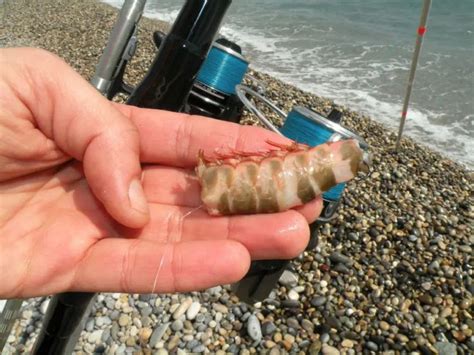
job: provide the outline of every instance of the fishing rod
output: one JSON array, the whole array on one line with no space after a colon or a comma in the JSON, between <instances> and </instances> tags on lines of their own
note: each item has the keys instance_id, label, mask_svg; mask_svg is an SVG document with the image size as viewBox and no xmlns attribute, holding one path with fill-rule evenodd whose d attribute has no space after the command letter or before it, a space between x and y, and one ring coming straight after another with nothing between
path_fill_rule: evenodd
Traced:
<instances>
[{"instance_id":1,"label":"fishing rod","mask_svg":"<svg viewBox=\"0 0 474 355\"><path fill-rule=\"evenodd\" d=\"M231 5L231 0L187 0L181 10L170 31L160 45L159 50L148 72L142 81L127 100L127 104L142 107L182 112L185 108L186 103L197 75L211 47L227 9Z\"/></svg>"},{"instance_id":2,"label":"fishing rod","mask_svg":"<svg viewBox=\"0 0 474 355\"><path fill-rule=\"evenodd\" d=\"M91 80L91 84L105 96L110 100L119 93L131 94L133 88L122 81L128 63L135 53L138 41L137 34L138 24L143 12L147 0L126 0L123 5L119 14L118 19L112 31L104 51L96 68L95 74Z\"/></svg>"},{"instance_id":3,"label":"fishing rod","mask_svg":"<svg viewBox=\"0 0 474 355\"><path fill-rule=\"evenodd\" d=\"M8 340L11 331L16 320L20 316L20 311L23 301L24 300L18 299L11 299L7 300L2 309L0 307L0 354L2 354L2 351Z\"/></svg>"},{"instance_id":4,"label":"fishing rod","mask_svg":"<svg viewBox=\"0 0 474 355\"><path fill-rule=\"evenodd\" d=\"M187 0L181 10L168 35L164 38L149 70L140 84L134 89L123 82L123 76L127 63L134 53L137 41L136 36L137 25L144 8L146 0L127 0L124 5L97 67L92 83L101 93L110 99L120 92L130 93L127 104L141 107L182 111L185 106L196 77L210 49L225 14L232 0ZM53 296L48 307L40 334L35 344L32 354L46 355L71 354L82 329L85 317L95 297L95 293L68 292Z\"/></svg>"},{"instance_id":5,"label":"fishing rod","mask_svg":"<svg viewBox=\"0 0 474 355\"><path fill-rule=\"evenodd\" d=\"M396 143L396 148L397 152L400 147L401 138L403 133L405 123L410 99L416 71L419 58L421 51L423 40L424 35L426 32L426 25L428 18L430 8L431 4L431 0L424 0L423 7L421 13L419 25L417 31L417 37L410 70L407 86L400 122L399 130Z\"/></svg>"}]
</instances>

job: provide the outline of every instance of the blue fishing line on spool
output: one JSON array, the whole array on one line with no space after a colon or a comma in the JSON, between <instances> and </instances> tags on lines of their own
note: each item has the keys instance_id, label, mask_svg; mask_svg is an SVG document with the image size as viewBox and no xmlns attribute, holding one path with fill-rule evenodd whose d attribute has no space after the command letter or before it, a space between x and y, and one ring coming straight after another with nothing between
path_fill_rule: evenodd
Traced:
<instances>
[{"instance_id":1,"label":"blue fishing line on spool","mask_svg":"<svg viewBox=\"0 0 474 355\"><path fill-rule=\"evenodd\" d=\"M328 142L335 132L329 128L312 120L293 108L292 110L288 115L283 126L281 127L280 132L287 137L298 142L307 144L311 146L316 146ZM338 200L341 196L345 186L345 183L340 183L323 194L323 198L330 200Z\"/></svg>"},{"instance_id":2,"label":"blue fishing line on spool","mask_svg":"<svg viewBox=\"0 0 474 355\"><path fill-rule=\"evenodd\" d=\"M208 86L226 94L235 94L235 86L241 83L248 68L248 63L242 59L214 46L213 45L198 75L197 80L207 85Z\"/></svg>"}]
</instances>

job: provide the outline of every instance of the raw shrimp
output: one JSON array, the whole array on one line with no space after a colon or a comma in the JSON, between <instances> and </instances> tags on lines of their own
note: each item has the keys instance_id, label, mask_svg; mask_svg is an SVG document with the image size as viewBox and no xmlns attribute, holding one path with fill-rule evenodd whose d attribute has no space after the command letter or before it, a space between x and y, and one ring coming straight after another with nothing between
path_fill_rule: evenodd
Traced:
<instances>
[{"instance_id":1,"label":"raw shrimp","mask_svg":"<svg viewBox=\"0 0 474 355\"><path fill-rule=\"evenodd\" d=\"M326 143L312 148L306 145L294 142L289 145L285 145L267 142L278 149L273 149L266 152L257 153L233 152L227 155L216 153L216 159L205 158L203 151L199 152L199 160L196 171L201 187L201 200L210 215L223 215L269 213L284 211L306 203L338 184L352 179L359 170L368 170L368 155L360 147L356 140L352 139L330 143Z\"/></svg>"}]
</instances>

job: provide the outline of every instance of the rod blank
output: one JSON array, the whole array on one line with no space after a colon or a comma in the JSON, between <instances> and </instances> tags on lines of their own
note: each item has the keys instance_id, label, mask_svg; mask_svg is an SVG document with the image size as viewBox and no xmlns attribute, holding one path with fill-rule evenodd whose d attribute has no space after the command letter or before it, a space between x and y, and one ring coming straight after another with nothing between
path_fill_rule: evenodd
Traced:
<instances>
[{"instance_id":1,"label":"rod blank","mask_svg":"<svg viewBox=\"0 0 474 355\"><path fill-rule=\"evenodd\" d=\"M426 25L431 4L431 0L424 0L419 26L417 32L417 38L410 71L402 112L397 140L396 145L397 152L400 146L400 142L404 127L405 123L411 94L413 85L415 79L415 75L423 40L424 35L426 31Z\"/></svg>"}]
</instances>

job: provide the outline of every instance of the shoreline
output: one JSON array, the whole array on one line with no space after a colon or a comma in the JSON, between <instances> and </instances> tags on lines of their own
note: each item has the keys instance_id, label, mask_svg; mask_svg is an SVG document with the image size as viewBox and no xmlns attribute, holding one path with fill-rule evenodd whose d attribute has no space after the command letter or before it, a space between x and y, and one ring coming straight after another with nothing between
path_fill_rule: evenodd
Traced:
<instances>
[{"instance_id":1,"label":"shoreline","mask_svg":"<svg viewBox=\"0 0 474 355\"><path fill-rule=\"evenodd\" d=\"M404 38L407 48L398 48L393 54L398 58L388 57L385 61L377 60L367 53L368 69L360 71L364 65L358 57L354 58L353 71L345 66L344 53L329 60L323 48L332 45L321 38L331 38L337 43L332 32L324 34L313 44L315 48L300 48L299 51L313 53L316 66L308 64L311 59L306 55L304 60L297 54L291 44L291 37L287 32L279 39L264 29L268 27L255 24L255 15L249 15L252 21L251 29L241 25L243 8L250 12L249 3L232 5L221 31L243 47L244 55L250 60L252 69L265 73L286 83L318 96L329 98L339 105L368 116L383 124L386 129L398 132L403 97L405 93L408 70L409 61L412 55L414 37ZM426 87L433 85L431 76L427 76L429 71L434 75L431 65L427 68L419 68L421 77L416 80L404 134L415 141L472 170L474 163L471 152L473 147L465 124L466 116L472 109L459 116L459 135L455 135L452 120L462 112L455 111L448 114L449 108L461 102L468 101L468 98L456 97L447 100L445 96L434 99L439 93L439 88L431 90ZM170 2L166 1L158 7L150 6L144 15L172 22L177 13L178 5L173 6L172 16L168 13ZM378 81L385 76L390 77L381 93L376 87L368 87L368 82L379 85L385 85ZM425 63L436 54L427 49L422 52L421 62ZM386 65L391 68L391 60L395 60L401 67L398 71L380 69ZM368 53L381 49L376 44L373 48L368 40ZM444 63L445 72L450 72L455 64ZM102 0L116 7L121 2ZM295 61L288 62L289 53L294 53ZM315 26L325 28L327 22L318 22ZM297 34L293 39L298 42L305 40ZM287 19L283 15L284 28L288 27ZM419 100L423 96L432 96L430 100ZM325 4L310 7L324 9ZM340 49L345 45L333 44ZM430 35L429 42L433 43L434 38ZM274 54L269 52L269 48L274 48ZM412 18L413 26L418 18ZM345 11L338 11L339 17ZM268 33L269 38L261 37ZM352 44L361 50L357 43ZM446 124L434 124L441 121ZM353 5L348 4L348 11ZM275 22L267 25L276 26ZM352 83L344 84L349 79ZM465 79L462 87L466 88ZM373 79L366 78L373 75ZM408 63L402 63L405 59Z\"/></svg>"},{"instance_id":2,"label":"shoreline","mask_svg":"<svg viewBox=\"0 0 474 355\"><path fill-rule=\"evenodd\" d=\"M290 272L297 280L281 281L271 298L254 307L243 304L231 293L228 285L199 292L169 295L100 294L76 348L76 354L96 352L123 354L129 350L138 354L174 354L178 348L195 353L234 353L303 354L334 353L353 354L362 352L395 354L412 351L429 354L451 354L453 349L461 354L474 350L472 302L473 285L472 256L474 211L472 198L474 175L467 167L405 137L399 155L391 151L397 134L370 118L259 72L251 72L267 88L266 96L286 111L299 104L326 114L334 107L343 111L343 124L363 137L370 146L374 156L374 169L367 179L357 178L347 186L338 218L319 227L319 246L313 251L304 253ZM38 2L21 0L15 3L7 2L8 10L0 13L0 46L27 45L45 48L61 56L87 80L91 78L114 23L117 11L113 6L92 0L70 3L64 0ZM167 23L145 17L140 21L138 50L127 69L125 81L136 86L153 59L155 50L151 35L153 29L167 30ZM42 297L25 302L22 318L14 330L9 346L20 354L31 348L49 298ZM196 318L173 318L174 310L190 298L201 306ZM264 337L256 343L245 330L251 314L259 320ZM256 124L256 118L246 112L242 119L243 124ZM336 261L335 252L348 257Z\"/></svg>"}]
</instances>

